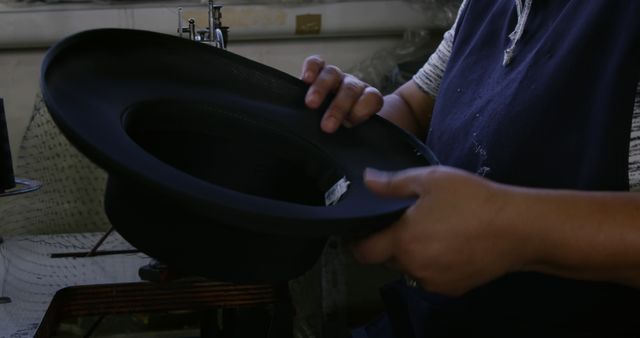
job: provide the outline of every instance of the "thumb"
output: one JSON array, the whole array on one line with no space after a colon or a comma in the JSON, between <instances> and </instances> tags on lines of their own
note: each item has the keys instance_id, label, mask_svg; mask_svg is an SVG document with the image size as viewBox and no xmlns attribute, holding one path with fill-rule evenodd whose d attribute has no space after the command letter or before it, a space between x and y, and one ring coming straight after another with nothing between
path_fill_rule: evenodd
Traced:
<instances>
[{"instance_id":1,"label":"thumb","mask_svg":"<svg viewBox=\"0 0 640 338\"><path fill-rule=\"evenodd\" d=\"M395 172L387 172L378 170L371 168L366 168L364 172L364 181L367 187L372 191L382 196L402 198L409 197L416 197L420 195L421 183L421 178L420 171L416 169L411 169Z\"/></svg>"}]
</instances>

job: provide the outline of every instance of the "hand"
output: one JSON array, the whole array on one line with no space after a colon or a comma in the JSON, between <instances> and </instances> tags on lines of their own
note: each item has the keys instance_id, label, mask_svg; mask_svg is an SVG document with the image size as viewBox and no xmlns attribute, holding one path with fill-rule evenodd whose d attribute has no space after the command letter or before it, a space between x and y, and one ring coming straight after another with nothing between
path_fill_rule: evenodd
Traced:
<instances>
[{"instance_id":1,"label":"hand","mask_svg":"<svg viewBox=\"0 0 640 338\"><path fill-rule=\"evenodd\" d=\"M381 172L369 169L365 173L365 182L372 191L386 197L418 197L417 202L395 223L356 244L354 254L358 261L371 264L386 263L405 272L427 290L451 296L456 296L511 271L519 269L526 255L526 241L516 228L501 222L502 212L509 200L507 189L503 186L457 169L436 166L412 169L394 173Z\"/></svg>"},{"instance_id":2,"label":"hand","mask_svg":"<svg viewBox=\"0 0 640 338\"><path fill-rule=\"evenodd\" d=\"M332 65L325 65L324 60L317 56L310 56L303 62L302 80L311 86L310 87L304 100L307 106L314 109L318 108L329 94L334 93L335 97L322 118L321 125L322 130L328 133L335 132L341 124L348 126L363 122L379 111L383 103L383 98L379 91L351 75L343 73L340 69Z\"/></svg>"}]
</instances>

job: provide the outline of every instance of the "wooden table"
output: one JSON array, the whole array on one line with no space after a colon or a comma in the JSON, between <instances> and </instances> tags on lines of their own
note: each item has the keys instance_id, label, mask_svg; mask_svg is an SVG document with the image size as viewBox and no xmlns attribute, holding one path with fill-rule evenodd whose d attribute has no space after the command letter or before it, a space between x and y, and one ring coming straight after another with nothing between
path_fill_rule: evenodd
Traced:
<instances>
[{"instance_id":1,"label":"wooden table","mask_svg":"<svg viewBox=\"0 0 640 338\"><path fill-rule=\"evenodd\" d=\"M101 237L100 233L71 234L6 237L0 245L0 298L0 334L0 338L49 337L54 333L59 322L66 318L82 316L178 310L205 311L218 308L229 308L233 309L271 304L278 307L277 326L290 333L291 314L286 287L275 287L271 285L239 285L194 278L178 280L164 283L153 283L139 280L138 268L149 263L149 257L137 252L115 232L101 246L97 256L83 257Z\"/></svg>"}]
</instances>

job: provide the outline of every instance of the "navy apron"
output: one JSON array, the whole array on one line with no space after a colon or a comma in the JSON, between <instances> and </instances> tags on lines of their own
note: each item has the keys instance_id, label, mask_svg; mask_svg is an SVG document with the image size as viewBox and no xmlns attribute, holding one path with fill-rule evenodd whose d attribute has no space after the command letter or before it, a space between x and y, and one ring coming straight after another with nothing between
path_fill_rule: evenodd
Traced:
<instances>
[{"instance_id":1,"label":"navy apron","mask_svg":"<svg viewBox=\"0 0 640 338\"><path fill-rule=\"evenodd\" d=\"M504 52L511 44L509 36L518 22L514 0L470 0L460 17L451 54L436 103L427 142L442 163L476 173L498 182L529 187L621 191L628 191L628 162L631 121L640 65L640 0L534 0L522 37L516 44L514 56L508 65L503 65ZM473 290L459 298L452 299L409 288L399 281L382 289L388 316L381 321L388 324L387 337L405 338L422 337L640 337L640 292L633 288L602 282L586 282L533 273L513 273ZM376 338L385 330L368 330L355 331L354 336Z\"/></svg>"}]
</instances>

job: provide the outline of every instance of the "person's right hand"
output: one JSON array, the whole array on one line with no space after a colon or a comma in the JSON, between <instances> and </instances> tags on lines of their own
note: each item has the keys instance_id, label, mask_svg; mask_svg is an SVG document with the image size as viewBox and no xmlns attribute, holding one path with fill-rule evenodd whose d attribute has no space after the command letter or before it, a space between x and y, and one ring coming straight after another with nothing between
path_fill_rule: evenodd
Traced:
<instances>
[{"instance_id":1,"label":"person's right hand","mask_svg":"<svg viewBox=\"0 0 640 338\"><path fill-rule=\"evenodd\" d=\"M514 220L524 216L515 209L522 207L523 189L496 183L459 169L443 166L429 166L393 172L385 172L369 169L364 172L365 185L375 193L387 198L418 198L395 223L354 244L353 251L357 260L362 263L375 264L386 263L400 270L417 282L426 290L449 296L457 296L508 273L522 270L538 260L540 253L539 243L544 243L545 250L550 243L540 240L540 236L545 236L546 227L534 228L528 224L519 224ZM529 215L529 220L536 217Z\"/></svg>"},{"instance_id":2,"label":"person's right hand","mask_svg":"<svg viewBox=\"0 0 640 338\"><path fill-rule=\"evenodd\" d=\"M308 107L314 109L319 107L329 94L336 94L321 121L321 128L324 132L331 133L335 132L341 125L350 126L358 124L368 119L380 110L383 104L383 98L380 92L352 75L342 72L338 67L331 65L326 65L324 60L317 56L310 56L304 60L301 78L310 86L304 101Z\"/></svg>"}]
</instances>

